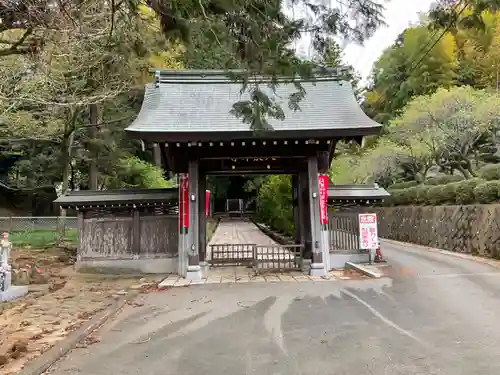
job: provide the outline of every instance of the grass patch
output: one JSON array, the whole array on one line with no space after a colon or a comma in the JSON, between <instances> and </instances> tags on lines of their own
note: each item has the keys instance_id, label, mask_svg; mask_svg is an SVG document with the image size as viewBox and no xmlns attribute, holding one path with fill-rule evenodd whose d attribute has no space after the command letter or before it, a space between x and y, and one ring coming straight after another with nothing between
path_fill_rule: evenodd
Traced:
<instances>
[{"instance_id":1,"label":"grass patch","mask_svg":"<svg viewBox=\"0 0 500 375\"><path fill-rule=\"evenodd\" d=\"M9 239L12 243L14 247L24 247L45 248L55 246L57 243L57 232L54 230L37 230L33 231L18 231L9 233ZM77 235L77 229L67 229L64 236L63 241L64 242L76 245Z\"/></svg>"},{"instance_id":2,"label":"grass patch","mask_svg":"<svg viewBox=\"0 0 500 375\"><path fill-rule=\"evenodd\" d=\"M210 242L211 239L217 228L219 223L219 219L211 218L207 218L207 222L206 239L207 243Z\"/></svg>"}]
</instances>

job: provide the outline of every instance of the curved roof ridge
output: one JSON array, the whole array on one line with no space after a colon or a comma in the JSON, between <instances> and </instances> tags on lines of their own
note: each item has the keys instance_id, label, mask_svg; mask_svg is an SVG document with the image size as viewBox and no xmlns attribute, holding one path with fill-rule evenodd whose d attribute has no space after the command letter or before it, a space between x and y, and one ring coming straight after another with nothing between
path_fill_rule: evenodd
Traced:
<instances>
[{"instance_id":1,"label":"curved roof ridge","mask_svg":"<svg viewBox=\"0 0 500 375\"><path fill-rule=\"evenodd\" d=\"M248 74L248 70L186 70L164 69L150 69L150 72L155 73L155 83L169 83L173 81L186 82L193 82L206 81L212 83L215 81L223 81L229 83L237 81L238 75ZM268 82L275 81L283 83L288 82L313 82L317 80L327 80L338 81L342 80L341 72L344 70L341 68L316 68L312 70L313 75L310 77L303 77L299 75L291 76L275 76L258 74L254 76L259 82Z\"/></svg>"}]
</instances>

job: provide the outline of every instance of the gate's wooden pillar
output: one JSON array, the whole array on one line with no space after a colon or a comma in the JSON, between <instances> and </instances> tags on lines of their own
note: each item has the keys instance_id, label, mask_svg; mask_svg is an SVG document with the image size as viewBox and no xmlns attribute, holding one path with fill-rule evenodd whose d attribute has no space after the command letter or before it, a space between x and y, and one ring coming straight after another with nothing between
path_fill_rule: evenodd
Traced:
<instances>
[{"instance_id":1,"label":"gate's wooden pillar","mask_svg":"<svg viewBox=\"0 0 500 375\"><path fill-rule=\"evenodd\" d=\"M304 259L311 261L312 257L312 247L310 226L309 224L310 220L309 207L309 199L307 177L307 173L306 164L299 170L298 179L298 207L299 215L300 237L300 243L304 245L304 251L303 255Z\"/></svg>"},{"instance_id":2,"label":"gate's wooden pillar","mask_svg":"<svg viewBox=\"0 0 500 375\"><path fill-rule=\"evenodd\" d=\"M206 245L207 247L206 238L207 223L206 210L206 175L204 171L200 171L199 176L199 196L198 203L199 225L199 258L202 276L206 276L207 267L206 258Z\"/></svg>"},{"instance_id":3,"label":"gate's wooden pillar","mask_svg":"<svg viewBox=\"0 0 500 375\"><path fill-rule=\"evenodd\" d=\"M319 195L318 172L318 159L315 155L307 158L307 169L309 205L310 219L309 223L311 232L312 252L312 262L310 272L310 276L326 276L326 268L323 259L323 250L321 246L321 231L320 216Z\"/></svg>"},{"instance_id":4,"label":"gate's wooden pillar","mask_svg":"<svg viewBox=\"0 0 500 375\"><path fill-rule=\"evenodd\" d=\"M199 213L200 191L200 175L199 160L190 160L188 165L189 191L189 221L188 244L188 261L186 278L195 281L201 280L201 276L199 260L200 244L200 217ZM205 193L203 190L203 196Z\"/></svg>"},{"instance_id":5,"label":"gate's wooden pillar","mask_svg":"<svg viewBox=\"0 0 500 375\"><path fill-rule=\"evenodd\" d=\"M292 193L293 209L294 231L294 240L295 244L301 244L301 224L299 208L299 202L300 198L299 189L299 177L297 173L292 176Z\"/></svg>"}]
</instances>

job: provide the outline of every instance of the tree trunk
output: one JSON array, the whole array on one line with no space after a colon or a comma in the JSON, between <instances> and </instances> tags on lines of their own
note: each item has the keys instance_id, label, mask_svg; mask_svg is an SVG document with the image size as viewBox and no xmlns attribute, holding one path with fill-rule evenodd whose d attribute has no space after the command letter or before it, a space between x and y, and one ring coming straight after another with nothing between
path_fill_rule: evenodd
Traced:
<instances>
[{"instance_id":1,"label":"tree trunk","mask_svg":"<svg viewBox=\"0 0 500 375\"><path fill-rule=\"evenodd\" d=\"M64 195L68 193L71 170L72 154L72 148L74 139L77 114L77 110L71 110L71 115L67 124L66 123L65 131L61 145L62 179L61 194ZM65 231L65 225L66 210L62 208L60 210L60 217L58 218L57 229L57 243L59 244L64 239Z\"/></svg>"},{"instance_id":2,"label":"tree trunk","mask_svg":"<svg viewBox=\"0 0 500 375\"><path fill-rule=\"evenodd\" d=\"M90 151L91 159L89 165L89 181L88 185L90 190L98 190L98 159L99 153L97 147L93 146ZM99 119L99 109L97 104L91 104L88 106L89 114L89 136L91 140L97 139L99 131L98 129Z\"/></svg>"},{"instance_id":3,"label":"tree trunk","mask_svg":"<svg viewBox=\"0 0 500 375\"><path fill-rule=\"evenodd\" d=\"M471 161L468 159L466 159L466 168L469 173L471 176L472 177L476 177L476 173L473 170Z\"/></svg>"},{"instance_id":4,"label":"tree trunk","mask_svg":"<svg viewBox=\"0 0 500 375\"><path fill-rule=\"evenodd\" d=\"M466 179L470 179L472 175L471 175L470 171L463 167L462 165L458 164L457 166L457 170L459 170L459 171Z\"/></svg>"}]
</instances>

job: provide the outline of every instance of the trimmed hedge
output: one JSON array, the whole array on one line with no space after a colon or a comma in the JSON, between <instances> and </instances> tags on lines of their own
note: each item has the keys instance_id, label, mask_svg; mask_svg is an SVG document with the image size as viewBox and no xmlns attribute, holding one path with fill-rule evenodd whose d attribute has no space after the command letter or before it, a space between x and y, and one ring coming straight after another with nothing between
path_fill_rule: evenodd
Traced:
<instances>
[{"instance_id":1,"label":"trimmed hedge","mask_svg":"<svg viewBox=\"0 0 500 375\"><path fill-rule=\"evenodd\" d=\"M434 185L432 186L439 185L443 185L455 182L463 181L465 177L458 175L444 175L446 176L433 177L426 179L424 183L426 185Z\"/></svg>"},{"instance_id":2,"label":"trimmed hedge","mask_svg":"<svg viewBox=\"0 0 500 375\"><path fill-rule=\"evenodd\" d=\"M474 195L478 203L488 203L492 202L497 201L499 197L500 187L500 181L494 180L495 181L490 181L479 184L474 188Z\"/></svg>"},{"instance_id":3,"label":"trimmed hedge","mask_svg":"<svg viewBox=\"0 0 500 375\"><path fill-rule=\"evenodd\" d=\"M488 181L495 180L500 180L500 164L488 164L478 170L478 175L483 179Z\"/></svg>"},{"instance_id":4,"label":"trimmed hedge","mask_svg":"<svg viewBox=\"0 0 500 375\"><path fill-rule=\"evenodd\" d=\"M471 204L476 202L476 198L474 194L474 190L476 186L480 184L485 182L484 180L477 178L473 178L475 179L466 180L458 184L455 189L455 203L460 204Z\"/></svg>"},{"instance_id":5,"label":"trimmed hedge","mask_svg":"<svg viewBox=\"0 0 500 375\"><path fill-rule=\"evenodd\" d=\"M500 180L487 181L477 178L453 182L442 185L429 185L425 184L402 189L396 189L390 190L392 196L384 202L387 205L428 205L465 204L481 203L484 204L496 202L500 200Z\"/></svg>"},{"instance_id":6,"label":"trimmed hedge","mask_svg":"<svg viewBox=\"0 0 500 375\"><path fill-rule=\"evenodd\" d=\"M390 189L396 189L394 190L410 188L418 185L418 182L416 181L410 181L406 182L402 182L394 184L390 186Z\"/></svg>"}]
</instances>

